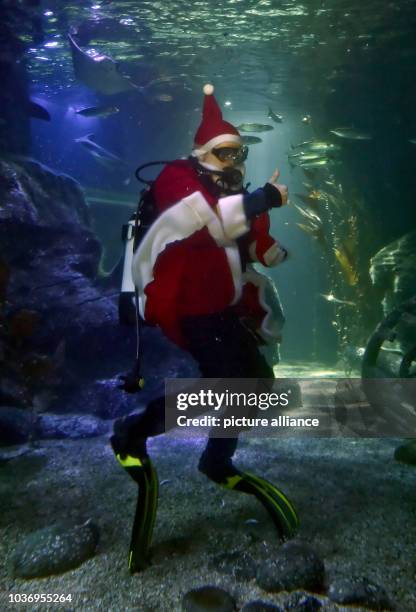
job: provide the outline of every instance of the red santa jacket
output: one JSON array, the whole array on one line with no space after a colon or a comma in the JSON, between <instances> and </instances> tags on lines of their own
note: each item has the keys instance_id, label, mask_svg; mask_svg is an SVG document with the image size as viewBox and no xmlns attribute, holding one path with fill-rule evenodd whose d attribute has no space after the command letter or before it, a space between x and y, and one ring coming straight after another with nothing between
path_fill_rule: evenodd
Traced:
<instances>
[{"instance_id":1,"label":"red santa jacket","mask_svg":"<svg viewBox=\"0 0 416 612\"><path fill-rule=\"evenodd\" d=\"M258 319L259 326L273 333L269 309L262 297L266 278L250 269L243 274L241 255L248 261L257 261L267 266L275 265L283 259L283 252L278 243L269 234L269 217L266 213L249 222L244 214L243 195L239 194L216 198L202 182L192 164L187 160L179 160L166 166L152 186L159 215L146 234L133 258L132 270L133 280L138 290L140 314L148 323L160 326L166 336L185 349L186 341L182 334L179 323L181 318L191 315L201 315L219 312L234 304L240 316L250 316ZM236 242L241 236L240 247Z\"/></svg>"}]
</instances>

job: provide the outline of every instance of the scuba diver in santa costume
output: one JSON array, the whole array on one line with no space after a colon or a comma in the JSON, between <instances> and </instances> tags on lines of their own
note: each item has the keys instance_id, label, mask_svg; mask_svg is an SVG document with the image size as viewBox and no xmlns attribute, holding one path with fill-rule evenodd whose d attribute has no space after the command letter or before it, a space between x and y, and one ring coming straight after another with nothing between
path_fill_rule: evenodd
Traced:
<instances>
[{"instance_id":1,"label":"scuba diver in santa costume","mask_svg":"<svg viewBox=\"0 0 416 612\"><path fill-rule=\"evenodd\" d=\"M285 261L288 252L269 233L270 223L268 211L287 204L287 187L278 183L278 169L264 186L249 194L243 187L244 167L247 151L236 128L224 120L213 93L213 85L205 85L202 121L195 135L194 148L190 157L167 164L152 185L151 192L156 216L133 255L132 272L141 317L147 323L158 326L167 338L190 353L197 363L203 378L245 378L274 379L274 372L260 351L261 343L280 341L281 321L274 321L272 310L266 303L265 294L267 279L252 268L254 262L270 267ZM129 568L132 573L143 569L149 564L149 553L158 500L158 478L146 447L146 440L165 431L165 396L149 401L143 412L118 419L115 423L111 444L118 460L137 484L139 494L129 553ZM210 437L199 462L199 470L216 483L233 490L255 495L267 510L282 537L291 537L298 529L298 514L283 492L263 478L239 470L233 465L232 458L237 446L238 437L220 438Z\"/></svg>"}]
</instances>

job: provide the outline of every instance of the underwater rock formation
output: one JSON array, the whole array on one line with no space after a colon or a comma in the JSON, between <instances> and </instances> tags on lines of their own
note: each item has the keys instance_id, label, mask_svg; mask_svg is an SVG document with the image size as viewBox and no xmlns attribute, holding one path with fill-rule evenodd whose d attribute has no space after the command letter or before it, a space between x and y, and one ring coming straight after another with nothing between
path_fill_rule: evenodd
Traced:
<instances>
[{"instance_id":1,"label":"underwater rock formation","mask_svg":"<svg viewBox=\"0 0 416 612\"><path fill-rule=\"evenodd\" d=\"M371 260L370 275L375 287L382 296L383 313L391 319L396 318L394 333L394 339L396 343L396 348L408 357L409 361L406 368L408 371L413 360L411 356L415 351L416 339L416 320L411 307L407 308L406 304L411 304L416 295L416 230L406 234L383 248ZM400 371L401 377L409 374ZM399 363L400 370L405 368L404 363L402 368ZM394 312L399 313L395 318Z\"/></svg>"},{"instance_id":2,"label":"underwater rock formation","mask_svg":"<svg viewBox=\"0 0 416 612\"><path fill-rule=\"evenodd\" d=\"M100 243L92 230L89 211L80 185L69 176L58 175L34 160L20 159L16 161L0 161L0 259L10 271L6 297L8 310L15 312L23 310L37 314L37 322L30 340L31 350L43 355L52 355L59 382L53 388L53 402L38 401L37 411L50 410L61 413L91 414L109 419L131 412L137 405L137 397L124 394L117 387L117 375L131 368L135 353L135 329L119 326L117 304L118 292L116 288L104 288L96 283L102 251ZM145 329L143 335L143 344L152 344L152 350L143 368L147 383L143 396L159 391L164 376L177 375L179 367L188 372L191 365L184 359L180 360L181 352L168 344L155 329ZM16 401L4 400L0 402L12 406L29 406L31 401L18 400L25 392L18 389L12 394Z\"/></svg>"},{"instance_id":3,"label":"underwater rock formation","mask_svg":"<svg viewBox=\"0 0 416 612\"><path fill-rule=\"evenodd\" d=\"M416 230L408 233L381 249L371 260L370 273L374 286L382 292L383 296L383 310L386 315L396 306L413 296L416 292Z\"/></svg>"}]
</instances>

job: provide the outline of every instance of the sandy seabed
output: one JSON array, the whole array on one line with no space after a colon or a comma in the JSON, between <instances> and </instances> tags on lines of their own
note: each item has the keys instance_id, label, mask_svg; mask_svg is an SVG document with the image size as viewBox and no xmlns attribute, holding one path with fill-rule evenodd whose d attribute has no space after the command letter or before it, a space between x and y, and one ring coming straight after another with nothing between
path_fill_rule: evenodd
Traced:
<instances>
[{"instance_id":1,"label":"sandy seabed","mask_svg":"<svg viewBox=\"0 0 416 612\"><path fill-rule=\"evenodd\" d=\"M253 580L238 580L215 569L215 558L220 552L247 551L259 565L264 559L272 559L279 547L279 541L269 518L263 508L254 497L226 490L207 480L197 469L198 459L204 447L205 439L184 440L165 435L150 441L149 448L161 481L158 513L153 542L153 564L144 572L131 577L127 568L127 553L136 498L135 485L116 462L108 442L108 437L71 441L41 441L27 453L0 466L0 558L5 561L0 570L0 610L91 610L152 612L180 611L182 597L190 589L209 584L221 586L235 597L239 607L256 598L282 605L288 593L265 594ZM416 537L415 468L397 463L392 456L401 439L318 439L302 438L268 439L241 439L235 458L236 465L265 477L280 487L296 505L301 519L300 538L313 547L325 564L328 580L341 576L363 576L384 587L400 612L416 610L415 578L416 570L415 547ZM85 521L89 517L100 527L100 541L96 555L77 568L62 575L33 580L17 580L8 576L7 561L19 541L33 531L66 519ZM10 593L45 593L72 594L72 603L39 606L8 603ZM333 604L321 593L322 611L353 609Z\"/></svg>"}]
</instances>

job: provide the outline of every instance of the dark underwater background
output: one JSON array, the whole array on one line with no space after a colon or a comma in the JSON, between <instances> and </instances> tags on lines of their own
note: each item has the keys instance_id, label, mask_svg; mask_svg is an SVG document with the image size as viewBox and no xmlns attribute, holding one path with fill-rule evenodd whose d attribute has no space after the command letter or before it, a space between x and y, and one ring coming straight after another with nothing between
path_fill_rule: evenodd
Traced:
<instances>
[{"instance_id":1,"label":"dark underwater background","mask_svg":"<svg viewBox=\"0 0 416 612\"><path fill-rule=\"evenodd\" d=\"M195 468L199 446L163 437L152 442L163 480L153 568L132 583L124 564L135 497L133 488L114 461L107 440L114 419L138 409L164 388L164 378L198 376L194 362L154 329L143 330L145 388L140 396L129 396L118 390L118 376L131 367L135 352L135 328L119 325L117 308L120 285L121 229L136 208L141 187L133 175L139 164L188 156L201 115L203 84L212 82L225 119L234 124L262 124L250 133L262 141L248 146L247 177L252 189L264 184L277 166L289 188L290 206L272 213L272 233L289 249L289 261L267 272L275 282L287 317L279 358L272 352L277 377L414 377L416 350L416 2L339 0L113 1L4 0L0 1L0 415L1 556L7 561L0 575L3 593L74 592L64 609L181 610L184 593L205 584L215 584L232 593L238 609L251 600L263 599L289 610L337 610L341 599L327 597L334 580L358 575L381 588L371 599L361 581L361 595L344 602L372 609L415 610L414 419L407 435L394 438L247 440L237 455L240 462L281 482L295 500L304 521L301 536L325 560L326 578L293 599L253 583L257 565L279 553L271 527L255 502L206 484ZM42 581L25 576L14 556L24 538L67 517L67 542L73 542L81 529L78 570L44 561ZM111 78L88 68L84 80L77 79L68 34L90 58L105 55L118 63L116 82L123 91L107 94ZM319 167L302 166L292 154L307 149L311 140L337 146ZM78 140L90 135L109 155L94 155ZM53 533L34 543L49 559ZM90 517L101 533L97 551L96 530L83 527ZM83 116L79 110L99 108L98 116ZM152 179L163 166L142 171Z\"/></svg>"}]
</instances>

